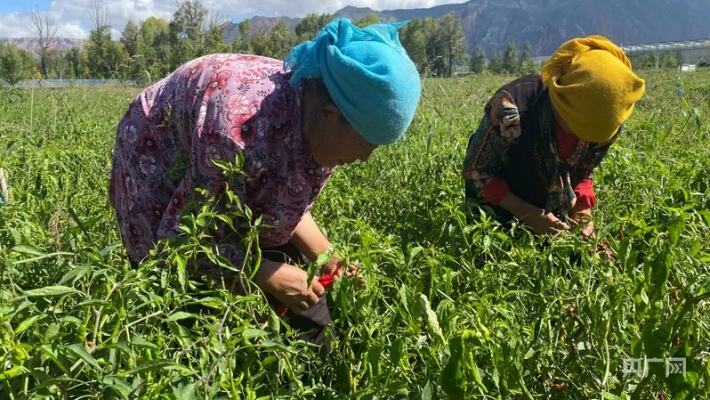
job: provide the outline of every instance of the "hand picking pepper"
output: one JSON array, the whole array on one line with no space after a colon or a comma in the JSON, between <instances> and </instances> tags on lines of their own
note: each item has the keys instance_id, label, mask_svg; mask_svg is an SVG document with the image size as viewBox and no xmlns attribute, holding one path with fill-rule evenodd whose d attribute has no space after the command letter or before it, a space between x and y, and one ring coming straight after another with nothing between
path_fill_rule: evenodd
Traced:
<instances>
[{"instance_id":1,"label":"hand picking pepper","mask_svg":"<svg viewBox=\"0 0 710 400\"><path fill-rule=\"evenodd\" d=\"M335 281L335 274L338 269L333 270L318 276L318 282L327 290L331 288ZM288 313L288 308L284 305L282 305L277 308L277 314L281 317L285 317Z\"/></svg>"}]
</instances>

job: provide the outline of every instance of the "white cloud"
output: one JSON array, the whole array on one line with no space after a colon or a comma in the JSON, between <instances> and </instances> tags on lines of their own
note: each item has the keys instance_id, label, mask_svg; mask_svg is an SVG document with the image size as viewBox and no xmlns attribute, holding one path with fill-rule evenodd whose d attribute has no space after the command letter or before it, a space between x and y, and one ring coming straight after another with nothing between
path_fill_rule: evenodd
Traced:
<instances>
[{"instance_id":1,"label":"white cloud","mask_svg":"<svg viewBox=\"0 0 710 400\"><path fill-rule=\"evenodd\" d=\"M29 18L21 13L10 13L8 14L0 15L0 37L20 37L25 36L26 29L30 22Z\"/></svg>"},{"instance_id":2,"label":"white cloud","mask_svg":"<svg viewBox=\"0 0 710 400\"><path fill-rule=\"evenodd\" d=\"M202 0L203 5L222 19L233 20L255 15L300 17L312 12L321 13L327 12L332 13L348 5L359 7L369 7L376 10L407 8L423 8L455 2L459 2L463 0L337 0L333 1L313 0ZM169 0L104 0L99 2L107 12L115 36L117 32L121 31L129 20L137 22L152 16L169 20L176 7L176 2ZM91 15L98 0L53 0L48 11L56 23L58 30L58 36L72 38L86 38L91 28ZM0 14L0 37L31 37L35 35L29 11Z\"/></svg>"},{"instance_id":3,"label":"white cloud","mask_svg":"<svg viewBox=\"0 0 710 400\"><path fill-rule=\"evenodd\" d=\"M76 21L61 24L57 30L57 36L67 38L84 38L88 36L88 32L80 26L80 22Z\"/></svg>"}]
</instances>

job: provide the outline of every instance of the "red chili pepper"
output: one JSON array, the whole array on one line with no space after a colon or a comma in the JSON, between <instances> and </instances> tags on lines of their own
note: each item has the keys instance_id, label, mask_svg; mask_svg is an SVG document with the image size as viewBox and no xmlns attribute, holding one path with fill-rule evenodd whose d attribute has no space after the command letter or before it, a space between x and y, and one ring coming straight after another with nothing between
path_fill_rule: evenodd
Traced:
<instances>
[{"instance_id":1,"label":"red chili pepper","mask_svg":"<svg viewBox=\"0 0 710 400\"><path fill-rule=\"evenodd\" d=\"M330 272L323 274L318 277L318 281L326 290L331 288L334 283L335 270ZM288 309L285 305L281 305L277 308L276 312L280 317L284 317L288 313Z\"/></svg>"},{"instance_id":2,"label":"red chili pepper","mask_svg":"<svg viewBox=\"0 0 710 400\"><path fill-rule=\"evenodd\" d=\"M330 289L332 286L334 282L334 275L335 271L332 271L319 276L318 278L318 282L326 289Z\"/></svg>"}]
</instances>

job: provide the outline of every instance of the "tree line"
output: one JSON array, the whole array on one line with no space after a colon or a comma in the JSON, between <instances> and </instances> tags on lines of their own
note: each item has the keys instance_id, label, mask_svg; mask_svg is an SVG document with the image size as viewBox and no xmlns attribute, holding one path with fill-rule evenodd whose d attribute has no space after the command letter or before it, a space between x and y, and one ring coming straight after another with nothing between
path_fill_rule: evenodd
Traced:
<instances>
[{"instance_id":1,"label":"tree line","mask_svg":"<svg viewBox=\"0 0 710 400\"><path fill-rule=\"evenodd\" d=\"M334 17L329 14L308 14L291 30L284 20L279 20L271 26L252 26L252 21L246 20L238 24L236 38L230 43L225 42L225 30L228 25L213 17L199 1L185 1L179 4L170 21L153 16L137 23L129 21L124 28L118 41L112 38L110 20L107 13L98 6L92 12L90 35L82 47L60 50L56 48L56 26L47 13L36 11L32 13L37 45L32 54L11 44L0 45L0 79L12 84L24 79L85 78L132 80L144 83L154 81L166 75L184 62L202 55L229 51L262 55L280 59L284 58L293 46L312 37ZM495 54L488 60L483 49L479 47L470 55L460 17L451 14L436 20L429 18L411 21L400 30L402 43L422 73L437 76L450 76L462 69L480 72L487 68L495 72L517 72L523 69L532 69L531 48L527 44L519 58L514 45L510 44L505 52ZM372 13L357 21L356 25L363 26L379 22L377 14Z\"/></svg>"},{"instance_id":2,"label":"tree line","mask_svg":"<svg viewBox=\"0 0 710 400\"><path fill-rule=\"evenodd\" d=\"M184 1L179 4L170 21L153 16L137 23L129 21L124 28L118 41L112 38L110 20L106 11L96 6L91 15L92 30L82 47L60 50L56 48L56 26L45 12L33 11L32 17L37 45L32 54L11 44L0 45L0 79L13 84L23 79L86 78L131 80L143 83L152 82L168 74L184 62L206 54L226 52L240 52L267 56L279 59L284 58L293 46L312 37L334 17L329 14L308 14L292 30L283 19L268 26L253 26L250 20L241 21L236 28L236 38L230 43L225 42L225 31L229 25L211 15L199 1ZM452 76L459 72L479 73L488 70L495 73L528 73L535 71L532 46L526 42L519 51L515 43L508 43L505 50L488 55L479 45L470 53L459 15L450 14L437 19L428 18L411 20L400 29L401 41L421 73L431 76ZM377 14L372 13L357 21L356 25L363 26L379 22Z\"/></svg>"}]
</instances>

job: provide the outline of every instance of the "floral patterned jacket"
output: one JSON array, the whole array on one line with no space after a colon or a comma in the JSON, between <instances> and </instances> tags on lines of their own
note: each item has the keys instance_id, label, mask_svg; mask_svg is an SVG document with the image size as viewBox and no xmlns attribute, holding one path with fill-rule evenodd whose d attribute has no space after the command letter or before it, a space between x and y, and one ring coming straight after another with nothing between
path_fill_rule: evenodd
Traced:
<instances>
[{"instance_id":1,"label":"floral patterned jacket","mask_svg":"<svg viewBox=\"0 0 710 400\"><path fill-rule=\"evenodd\" d=\"M149 87L134 98L118 126L110 180L110 201L116 211L121 235L131 261L136 264L144 257L156 241L173 236L178 232L179 217L196 188L205 188L214 193L224 190L226 182L221 170L213 164L214 160L233 161L238 153L244 154L245 175L230 183L230 187L269 227L260 233L262 246L278 246L288 242L296 226L320 192L332 171L315 163L304 140L301 129L301 92L288 84L289 72L284 70L282 61L257 56L233 54L217 54L202 57L187 63L166 78ZM241 256L238 243L219 243L227 257L237 264Z\"/></svg>"}]
</instances>

